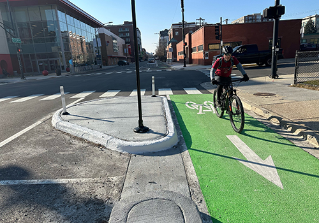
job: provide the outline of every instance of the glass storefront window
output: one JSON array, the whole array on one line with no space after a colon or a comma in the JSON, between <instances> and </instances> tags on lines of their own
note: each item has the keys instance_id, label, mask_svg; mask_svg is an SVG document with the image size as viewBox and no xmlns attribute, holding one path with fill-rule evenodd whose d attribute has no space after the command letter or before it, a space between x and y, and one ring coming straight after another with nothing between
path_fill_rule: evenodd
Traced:
<instances>
[{"instance_id":1,"label":"glass storefront window","mask_svg":"<svg viewBox=\"0 0 319 223\"><path fill-rule=\"evenodd\" d=\"M66 18L65 15L66 17L65 13L59 10L58 9L58 13L59 21L62 22L66 23Z\"/></svg>"},{"instance_id":2,"label":"glass storefront window","mask_svg":"<svg viewBox=\"0 0 319 223\"><path fill-rule=\"evenodd\" d=\"M22 23L29 21L28 10L27 12L27 7L17 7L19 8L15 8L14 11L15 18L16 22L24 22Z\"/></svg>"},{"instance_id":3,"label":"glass storefront window","mask_svg":"<svg viewBox=\"0 0 319 223\"><path fill-rule=\"evenodd\" d=\"M56 18L54 10L53 11L50 5L48 6L40 6L40 9L42 21L51 20L56 20Z\"/></svg>"},{"instance_id":4,"label":"glass storefront window","mask_svg":"<svg viewBox=\"0 0 319 223\"><path fill-rule=\"evenodd\" d=\"M31 21L41 21L41 15L39 6L31 6L33 7L28 7L28 12L30 20Z\"/></svg>"},{"instance_id":5,"label":"glass storefront window","mask_svg":"<svg viewBox=\"0 0 319 223\"><path fill-rule=\"evenodd\" d=\"M43 23L41 22L30 22L30 24L32 32L32 37L35 38L44 37L44 33L45 31L43 25Z\"/></svg>"}]
</instances>

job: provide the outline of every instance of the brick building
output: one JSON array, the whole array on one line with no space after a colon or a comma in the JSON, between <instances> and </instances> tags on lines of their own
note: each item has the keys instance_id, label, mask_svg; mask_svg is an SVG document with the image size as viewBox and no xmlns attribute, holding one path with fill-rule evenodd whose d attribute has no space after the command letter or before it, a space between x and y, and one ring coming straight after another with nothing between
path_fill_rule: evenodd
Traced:
<instances>
[{"instance_id":1,"label":"brick building","mask_svg":"<svg viewBox=\"0 0 319 223\"><path fill-rule=\"evenodd\" d=\"M133 29L133 22L128 21L124 21L124 23L120 25L109 25L105 26L105 28L118 36L125 40L125 44L129 45L129 55L132 59L134 62L135 54L134 36ZM137 27L137 41L139 56L142 57L142 50L141 33L139 29Z\"/></svg>"},{"instance_id":2,"label":"brick building","mask_svg":"<svg viewBox=\"0 0 319 223\"><path fill-rule=\"evenodd\" d=\"M263 22L259 23L251 23L235 24L223 25L222 29L223 41L224 45L230 45L234 47L238 45L253 44L257 44L260 51L261 50L269 50L272 46L273 26L273 22ZM187 58L185 59L190 63L206 65L212 64L213 56L220 54L220 41L215 39L215 26L204 26L194 32L194 33L185 35L188 42L186 53ZM296 50L299 50L300 44L300 35L301 19L297 19L295 20L283 20L279 22L279 47L283 49L283 54L284 58L294 58ZM182 41L176 44L177 57L177 61L183 62L183 46Z\"/></svg>"},{"instance_id":3,"label":"brick building","mask_svg":"<svg viewBox=\"0 0 319 223\"><path fill-rule=\"evenodd\" d=\"M183 40L182 35L182 23L178 23L176 24L172 24L172 25L169 31L168 30L169 40L170 40L167 49L167 60L172 61L176 61L177 57L176 44L181 41ZM200 27L194 23L196 22L189 23L185 22L184 25L184 34L196 32L194 31ZM168 49L172 48L171 49L171 50Z\"/></svg>"}]
</instances>

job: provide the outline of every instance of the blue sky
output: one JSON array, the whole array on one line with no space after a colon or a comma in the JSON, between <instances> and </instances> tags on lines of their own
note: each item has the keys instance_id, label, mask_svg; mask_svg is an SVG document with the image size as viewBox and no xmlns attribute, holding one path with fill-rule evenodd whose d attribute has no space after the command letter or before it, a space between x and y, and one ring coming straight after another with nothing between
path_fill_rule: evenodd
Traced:
<instances>
[{"instance_id":1,"label":"blue sky","mask_svg":"<svg viewBox=\"0 0 319 223\"><path fill-rule=\"evenodd\" d=\"M182 21L181 4L181 0L135 0L136 10L136 16L137 26L140 30L142 35L142 47L149 52L154 52L158 41L159 31L170 28L172 23L177 23ZM194 22L201 17L208 23L218 23L223 16L223 20L228 19L229 23L245 15L256 13L261 13L266 8L275 4L275 0L230 0L226 1L218 0L184 0L184 17L186 22ZM69 0L73 3L103 23L112 22L115 24L123 24L124 21L132 21L131 4L131 0ZM280 0L280 3L286 7L286 14L280 18L284 20L291 19L299 19L310 15L319 14L319 0Z\"/></svg>"}]
</instances>

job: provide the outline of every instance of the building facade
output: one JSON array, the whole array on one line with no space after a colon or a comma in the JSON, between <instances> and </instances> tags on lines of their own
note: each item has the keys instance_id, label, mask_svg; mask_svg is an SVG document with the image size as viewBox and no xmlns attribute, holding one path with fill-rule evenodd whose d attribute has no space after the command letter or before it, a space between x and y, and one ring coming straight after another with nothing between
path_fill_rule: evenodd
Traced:
<instances>
[{"instance_id":1,"label":"building facade","mask_svg":"<svg viewBox=\"0 0 319 223\"><path fill-rule=\"evenodd\" d=\"M229 45L233 47L240 45L253 44L257 44L259 50L269 50L272 48L273 22L263 22L259 23L251 23L235 24L223 25L222 31L223 41L224 45ZM220 40L215 40L215 26L203 26L195 32L191 34L187 34L185 38L187 42L186 57L186 63L187 59L191 63L195 64L210 65L212 62L214 56L220 54ZM296 50L299 50L300 44L300 35L301 19L294 20L283 20L279 21L279 31L278 35L279 41L279 47L283 49L283 54L284 58L294 58ZM183 52L183 46L182 41L176 44L176 50L178 53L177 61L182 62L184 61Z\"/></svg>"},{"instance_id":2,"label":"building facade","mask_svg":"<svg viewBox=\"0 0 319 223\"><path fill-rule=\"evenodd\" d=\"M96 51L93 46L93 41L96 34L96 28L103 26L103 24L67 0L42 0L39 6L39 1L33 0L0 0L0 22L3 26L0 29L0 37L1 41L0 54L1 68L4 69L11 75L16 72L20 74L20 67L24 73L40 73L44 70L54 73L57 68L64 70L68 67L75 66L92 65L96 64ZM17 48L21 49L22 53L17 54ZM19 66L19 58L21 65Z\"/></svg>"},{"instance_id":3,"label":"building facade","mask_svg":"<svg viewBox=\"0 0 319 223\"><path fill-rule=\"evenodd\" d=\"M100 46L102 58L102 65L104 66L113 65L117 65L119 60L126 60L130 62L131 58L128 53L127 45L125 44L125 40L116 35L108 30L104 28L99 28L101 29L98 29L100 41L98 42L101 42Z\"/></svg>"},{"instance_id":4,"label":"building facade","mask_svg":"<svg viewBox=\"0 0 319 223\"><path fill-rule=\"evenodd\" d=\"M133 62L135 59L135 50L134 39L133 26L133 22L128 21L124 21L124 23L120 25L109 25L105 26L106 29L120 37L125 40L125 44L127 44L128 45L129 53L128 53L132 60ZM137 27L137 41L139 57L142 57L142 48L141 33L139 29Z\"/></svg>"},{"instance_id":5,"label":"building facade","mask_svg":"<svg viewBox=\"0 0 319 223\"><path fill-rule=\"evenodd\" d=\"M302 34L301 45L309 45L315 49L315 50L319 49L319 15L317 14L315 15L309 16L302 19L301 36ZM310 20L312 20L314 25L316 29L316 33L308 34L304 34L305 30L304 28L307 23Z\"/></svg>"},{"instance_id":6,"label":"building facade","mask_svg":"<svg viewBox=\"0 0 319 223\"><path fill-rule=\"evenodd\" d=\"M261 13L254 13L256 14L247 15L240 18L236 20L232 21L232 23L231 24L246 23L264 22L272 21L272 19L264 18L262 14L261 16Z\"/></svg>"},{"instance_id":7,"label":"building facade","mask_svg":"<svg viewBox=\"0 0 319 223\"><path fill-rule=\"evenodd\" d=\"M177 59L178 52L176 50L176 44L181 41L183 40L182 35L182 23L180 22L181 23L173 24L172 23L171 27L168 32L169 40L168 46L167 49L167 60L170 61L176 61ZM189 23L185 22L184 25L184 34L196 32L195 31L200 27L194 23L196 22Z\"/></svg>"}]
</instances>

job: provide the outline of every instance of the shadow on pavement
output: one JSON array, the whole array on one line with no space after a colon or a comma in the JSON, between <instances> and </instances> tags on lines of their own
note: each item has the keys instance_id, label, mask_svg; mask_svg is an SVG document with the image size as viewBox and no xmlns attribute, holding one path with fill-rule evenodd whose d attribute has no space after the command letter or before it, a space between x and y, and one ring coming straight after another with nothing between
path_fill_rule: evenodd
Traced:
<instances>
[{"instance_id":1,"label":"shadow on pavement","mask_svg":"<svg viewBox=\"0 0 319 223\"><path fill-rule=\"evenodd\" d=\"M15 184L15 183L7 185L0 185L0 195L2 198L0 202L0 222L66 222L77 223L81 222L92 223L104 223L108 222L112 207L106 204L107 202L97 198L91 198L79 193L74 185L56 184ZM18 166L13 165L0 168L0 183L9 180L7 179L24 180L31 180L32 175L30 171Z\"/></svg>"}]
</instances>

